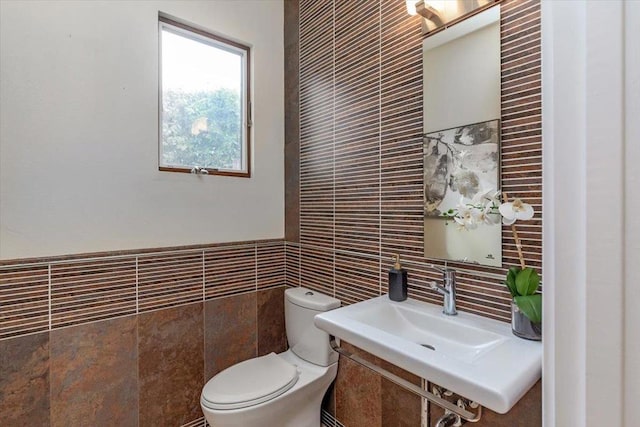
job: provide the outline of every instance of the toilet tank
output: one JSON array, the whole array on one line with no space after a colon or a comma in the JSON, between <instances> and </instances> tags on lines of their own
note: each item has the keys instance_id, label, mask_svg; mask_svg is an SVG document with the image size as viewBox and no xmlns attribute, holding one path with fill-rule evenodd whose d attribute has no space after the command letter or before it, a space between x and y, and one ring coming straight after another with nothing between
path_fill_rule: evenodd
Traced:
<instances>
[{"instance_id":1,"label":"toilet tank","mask_svg":"<svg viewBox=\"0 0 640 427\"><path fill-rule=\"evenodd\" d=\"M338 361L338 354L329 346L329 335L314 326L314 315L340 307L339 300L310 289L300 287L285 289L285 317L287 337L290 349L299 357L316 365L327 366Z\"/></svg>"}]
</instances>

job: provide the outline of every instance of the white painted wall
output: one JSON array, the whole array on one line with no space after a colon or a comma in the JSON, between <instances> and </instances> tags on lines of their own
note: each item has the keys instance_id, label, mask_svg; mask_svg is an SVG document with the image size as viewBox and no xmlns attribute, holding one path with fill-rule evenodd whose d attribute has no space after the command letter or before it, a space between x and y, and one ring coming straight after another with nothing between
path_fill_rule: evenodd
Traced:
<instances>
[{"instance_id":1,"label":"white painted wall","mask_svg":"<svg viewBox=\"0 0 640 427\"><path fill-rule=\"evenodd\" d=\"M631 427L640 421L640 310L638 306L640 299L640 225L639 215L640 209L640 130L640 60L640 50L637 43L640 38L640 2L629 2L624 3L625 55L625 150L624 154L625 188L625 245L624 278L625 282L624 295L624 364L623 368L624 386L624 403L623 426Z\"/></svg>"},{"instance_id":2,"label":"white painted wall","mask_svg":"<svg viewBox=\"0 0 640 427\"><path fill-rule=\"evenodd\" d=\"M251 1L1 1L0 12L0 259L88 252L282 237L284 233L283 112L283 0ZM158 54L157 17L158 10L252 45L252 62L254 110L252 179L159 172L157 164Z\"/></svg>"},{"instance_id":3,"label":"white painted wall","mask_svg":"<svg viewBox=\"0 0 640 427\"><path fill-rule=\"evenodd\" d=\"M640 201L637 190L640 179L638 174L640 131L637 120L640 109L640 57L637 50L640 28L636 24L640 16L640 3L629 1L582 1L543 2L543 36L544 244L543 253L545 268L543 394L544 425L548 427L598 426L629 427L636 426L640 415L637 402L640 398L640 324L637 307L640 248Z\"/></svg>"}]
</instances>

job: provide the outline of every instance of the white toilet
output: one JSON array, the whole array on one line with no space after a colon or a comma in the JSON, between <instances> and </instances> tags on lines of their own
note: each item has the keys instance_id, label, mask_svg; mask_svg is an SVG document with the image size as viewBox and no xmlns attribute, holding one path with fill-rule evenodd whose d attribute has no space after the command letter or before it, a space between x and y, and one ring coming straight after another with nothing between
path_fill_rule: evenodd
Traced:
<instances>
[{"instance_id":1,"label":"white toilet","mask_svg":"<svg viewBox=\"0 0 640 427\"><path fill-rule=\"evenodd\" d=\"M289 350L279 354L274 353L244 361L222 371L206 383L201 395L201 406L206 419L213 427L320 427L322 398L337 374L338 354L330 348L328 334L316 328L313 322L314 315L339 307L339 300L305 288L290 288L285 291L285 321Z\"/></svg>"}]
</instances>

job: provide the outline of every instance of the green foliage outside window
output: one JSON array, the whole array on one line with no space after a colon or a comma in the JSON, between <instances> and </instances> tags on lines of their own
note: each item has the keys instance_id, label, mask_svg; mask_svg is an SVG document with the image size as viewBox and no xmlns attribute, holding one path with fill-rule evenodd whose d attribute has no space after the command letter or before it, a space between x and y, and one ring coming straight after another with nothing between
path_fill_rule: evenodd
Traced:
<instances>
[{"instance_id":1,"label":"green foliage outside window","mask_svg":"<svg viewBox=\"0 0 640 427\"><path fill-rule=\"evenodd\" d=\"M167 165L189 167L198 166L208 168L235 170L242 168L242 140L241 99L237 92L224 88L213 91L188 93L179 91L166 91L163 95L162 161Z\"/></svg>"}]
</instances>

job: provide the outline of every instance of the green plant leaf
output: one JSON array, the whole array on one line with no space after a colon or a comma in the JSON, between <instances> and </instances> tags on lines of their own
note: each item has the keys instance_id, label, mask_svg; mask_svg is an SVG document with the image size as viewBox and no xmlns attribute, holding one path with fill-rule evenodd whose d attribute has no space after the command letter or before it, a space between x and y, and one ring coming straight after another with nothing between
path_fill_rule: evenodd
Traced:
<instances>
[{"instance_id":1,"label":"green plant leaf","mask_svg":"<svg viewBox=\"0 0 640 427\"><path fill-rule=\"evenodd\" d=\"M507 275L505 283L511 294L513 298L514 297L518 295L517 291L516 282L516 277L521 268L517 267L511 267L508 272Z\"/></svg>"},{"instance_id":2,"label":"green plant leaf","mask_svg":"<svg viewBox=\"0 0 640 427\"><path fill-rule=\"evenodd\" d=\"M542 294L536 294L534 295L518 296L514 297L514 301L515 301L518 307L526 317L534 323L541 323L542 319Z\"/></svg>"},{"instance_id":3,"label":"green plant leaf","mask_svg":"<svg viewBox=\"0 0 640 427\"><path fill-rule=\"evenodd\" d=\"M516 287L518 295L524 296L529 295L533 295L538 288L540 280L539 276L535 270L531 268L525 268L517 274L516 279Z\"/></svg>"}]
</instances>

